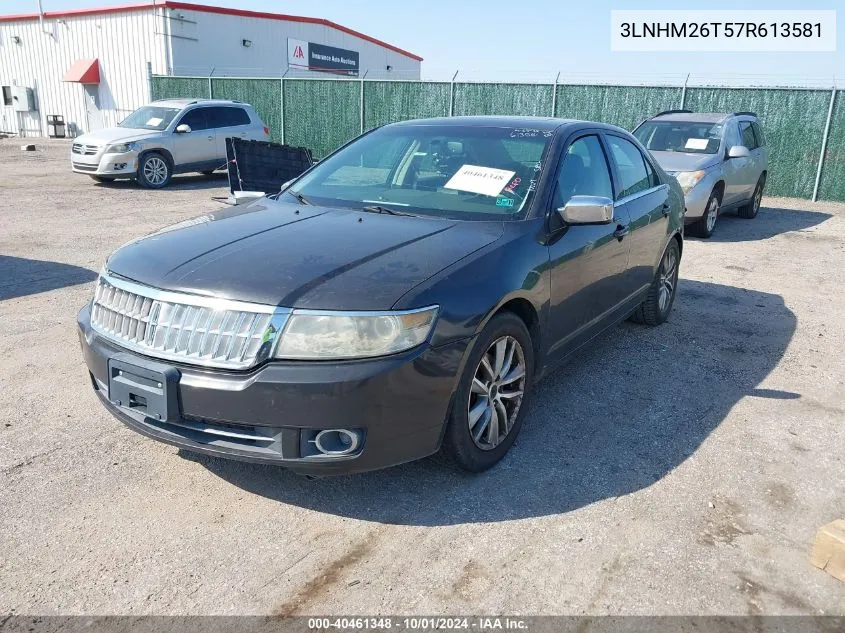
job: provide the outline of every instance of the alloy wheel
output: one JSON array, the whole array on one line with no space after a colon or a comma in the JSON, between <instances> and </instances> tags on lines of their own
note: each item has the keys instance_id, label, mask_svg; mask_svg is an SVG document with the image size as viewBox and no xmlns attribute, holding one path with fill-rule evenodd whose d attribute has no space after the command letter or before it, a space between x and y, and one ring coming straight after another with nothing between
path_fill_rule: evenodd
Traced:
<instances>
[{"instance_id":1,"label":"alloy wheel","mask_svg":"<svg viewBox=\"0 0 845 633\"><path fill-rule=\"evenodd\" d=\"M153 186L160 186L166 181L168 172L168 167L164 160L156 156L154 156L147 159L144 164L143 171L145 179Z\"/></svg>"},{"instance_id":2,"label":"alloy wheel","mask_svg":"<svg viewBox=\"0 0 845 633\"><path fill-rule=\"evenodd\" d=\"M677 282L678 267L677 256L675 250L671 248L666 251L667 252L661 265L659 276L658 303L661 313L665 313L670 305Z\"/></svg>"},{"instance_id":3,"label":"alloy wheel","mask_svg":"<svg viewBox=\"0 0 845 633\"><path fill-rule=\"evenodd\" d=\"M492 450L504 440L513 427L524 397L526 374L525 354L521 345L513 336L503 336L492 343L482 357L474 374L468 402L468 421L470 434L476 446L483 450Z\"/></svg>"},{"instance_id":4,"label":"alloy wheel","mask_svg":"<svg viewBox=\"0 0 845 633\"><path fill-rule=\"evenodd\" d=\"M762 186L758 185L753 198L752 216L756 216L759 210L761 204L762 194Z\"/></svg>"},{"instance_id":5,"label":"alloy wheel","mask_svg":"<svg viewBox=\"0 0 845 633\"><path fill-rule=\"evenodd\" d=\"M711 199L707 209L706 222L706 226L708 234L712 232L715 226L718 217L719 207L719 200L714 195Z\"/></svg>"}]
</instances>

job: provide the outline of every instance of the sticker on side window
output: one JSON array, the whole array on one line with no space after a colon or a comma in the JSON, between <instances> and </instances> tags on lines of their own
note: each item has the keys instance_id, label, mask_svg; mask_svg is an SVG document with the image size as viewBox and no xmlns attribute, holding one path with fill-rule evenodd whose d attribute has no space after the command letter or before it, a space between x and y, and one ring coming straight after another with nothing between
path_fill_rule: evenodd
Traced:
<instances>
[{"instance_id":1,"label":"sticker on side window","mask_svg":"<svg viewBox=\"0 0 845 633\"><path fill-rule=\"evenodd\" d=\"M694 138L690 138L686 141L685 148L688 149L703 150L707 148L710 139Z\"/></svg>"},{"instance_id":2,"label":"sticker on side window","mask_svg":"<svg viewBox=\"0 0 845 633\"><path fill-rule=\"evenodd\" d=\"M453 189L490 196L497 196L514 176L515 172L501 169L464 164L443 187L447 189Z\"/></svg>"}]
</instances>

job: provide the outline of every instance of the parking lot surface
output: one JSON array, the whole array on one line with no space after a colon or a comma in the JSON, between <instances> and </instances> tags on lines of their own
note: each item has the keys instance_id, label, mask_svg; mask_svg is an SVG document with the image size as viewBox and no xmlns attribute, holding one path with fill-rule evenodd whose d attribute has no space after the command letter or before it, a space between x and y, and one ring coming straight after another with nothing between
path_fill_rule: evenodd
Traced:
<instances>
[{"instance_id":1,"label":"parking lot surface","mask_svg":"<svg viewBox=\"0 0 845 633\"><path fill-rule=\"evenodd\" d=\"M38 141L36 153L23 153L12 139L0 142L0 552L0 614L626 614L845 614L845 585L808 564L808 554L818 527L845 514L845 318L845 205L765 198L757 220L722 217L711 241L686 241L677 300L668 324L652 329L625 322L539 384L520 437L502 464L479 476L462 475L437 458L359 476L308 480L280 469L201 457L146 439L112 418L96 400L80 355L74 316L92 294L95 277L108 253L134 237L216 208L227 191L225 177L179 176L166 190L148 191L126 182L103 186L69 171L69 143Z\"/></svg>"}]
</instances>

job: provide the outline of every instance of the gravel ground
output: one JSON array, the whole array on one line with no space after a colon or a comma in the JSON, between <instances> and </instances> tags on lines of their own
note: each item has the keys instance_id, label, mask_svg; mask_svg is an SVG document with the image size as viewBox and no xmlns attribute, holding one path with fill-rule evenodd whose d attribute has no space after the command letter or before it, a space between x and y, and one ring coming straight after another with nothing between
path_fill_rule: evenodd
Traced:
<instances>
[{"instance_id":1,"label":"gravel ground","mask_svg":"<svg viewBox=\"0 0 845 633\"><path fill-rule=\"evenodd\" d=\"M496 613L535 614L845 614L845 585L807 563L816 528L845 514L845 396L842 360L845 347L845 205L767 198L756 221L723 217L712 241L686 241L678 299L669 323L655 330L626 323L603 336L591 349L541 382L518 443L501 465L478 477L459 474L436 458L356 477L308 480L276 468L198 457L150 440L125 428L102 409L90 387L77 342L75 315L92 293L93 281L107 253L133 237L218 207L212 197L225 195L226 179L183 175L165 191L145 191L128 182L105 186L69 172L67 142L42 142L35 153L21 153L15 140L0 141L0 478L0 614L333 614Z\"/></svg>"}]
</instances>

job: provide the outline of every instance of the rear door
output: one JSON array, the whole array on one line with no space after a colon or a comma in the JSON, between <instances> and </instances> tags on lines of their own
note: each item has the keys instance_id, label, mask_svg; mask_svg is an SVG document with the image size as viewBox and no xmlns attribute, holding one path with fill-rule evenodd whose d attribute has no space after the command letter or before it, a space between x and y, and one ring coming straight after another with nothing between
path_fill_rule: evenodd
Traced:
<instances>
[{"instance_id":1,"label":"rear door","mask_svg":"<svg viewBox=\"0 0 845 633\"><path fill-rule=\"evenodd\" d=\"M629 233L630 250L628 262L626 298L650 284L667 238L669 209L668 202L669 187L661 182L653 166L637 144L627 138L607 132L604 136L607 143L616 185L615 207L630 218Z\"/></svg>"},{"instance_id":2,"label":"rear door","mask_svg":"<svg viewBox=\"0 0 845 633\"><path fill-rule=\"evenodd\" d=\"M177 166L182 167L210 161L216 159L216 134L210 123L208 112L211 108L203 107L196 107L183 114L174 128L186 123L192 130L188 133L173 133L172 153Z\"/></svg>"},{"instance_id":3,"label":"rear door","mask_svg":"<svg viewBox=\"0 0 845 633\"><path fill-rule=\"evenodd\" d=\"M217 157L225 162L226 158L226 139L232 137L245 139L254 138L252 131L252 123L248 114L243 108L235 106L215 106L210 108L212 121L216 134Z\"/></svg>"}]
</instances>

